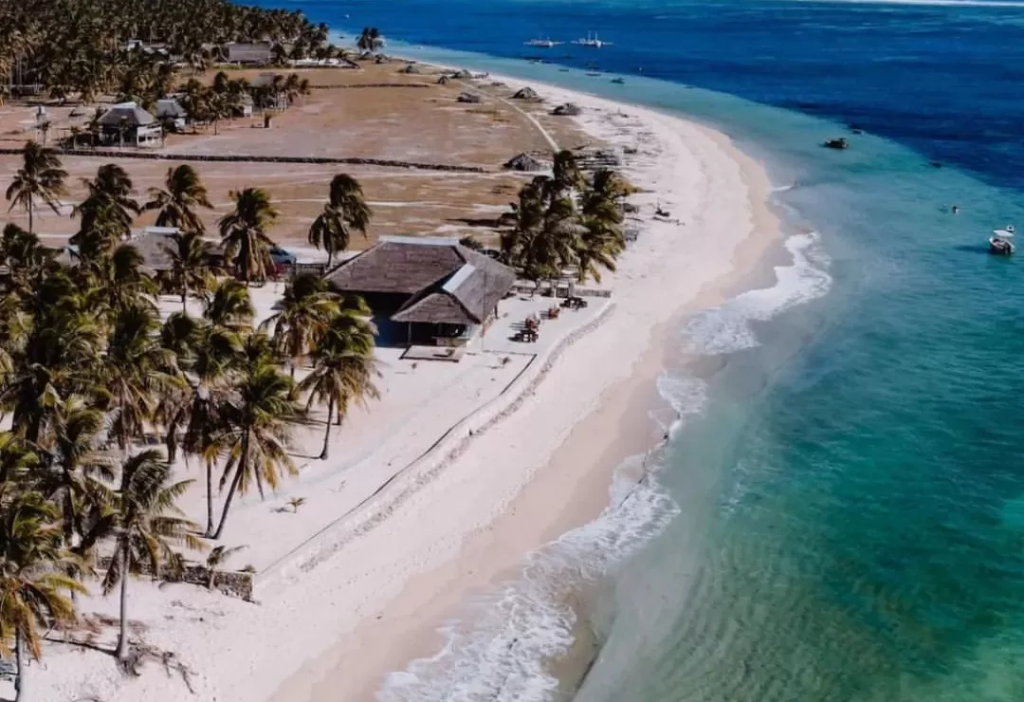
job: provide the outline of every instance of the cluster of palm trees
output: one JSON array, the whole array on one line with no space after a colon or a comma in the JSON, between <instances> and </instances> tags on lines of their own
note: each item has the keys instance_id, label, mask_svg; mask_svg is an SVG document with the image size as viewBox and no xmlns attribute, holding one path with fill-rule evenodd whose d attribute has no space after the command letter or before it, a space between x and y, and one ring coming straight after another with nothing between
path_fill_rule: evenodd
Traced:
<instances>
[{"instance_id":1,"label":"cluster of palm trees","mask_svg":"<svg viewBox=\"0 0 1024 702\"><path fill-rule=\"evenodd\" d=\"M180 56L196 70L203 71L222 54L220 47L229 42L270 41L278 47L287 46L291 58L329 58L339 53L329 42L329 28L323 24L313 25L301 12L270 9L235 4L226 0L192 0L182 3L147 0L126 3L115 0L0 0L0 86L38 86L55 98L78 94L87 102L96 94L117 92L125 81L140 83L156 77L166 60L127 47L133 39L164 46L169 55Z\"/></svg>"},{"instance_id":2,"label":"cluster of palm trees","mask_svg":"<svg viewBox=\"0 0 1024 702\"><path fill-rule=\"evenodd\" d=\"M135 200L129 175L116 164L101 166L74 212L82 226L76 235L77 265L67 265L30 230L8 223L0 236L0 260L10 271L9 289L0 300L0 410L11 428L0 432L0 653L39 657L41 632L74 623L76 595L103 564L102 590L121 590L121 627L116 653L122 661L130 654L126 622L129 576L146 573L154 577L183 564L176 546L197 550L222 536L236 496L256 488L261 495L296 470L287 449L294 428L309 424L313 405L327 406L322 457L327 458L332 424L340 423L351 405L377 396L373 355L375 332L363 300L339 293L321 276L304 273L291 279L274 315L257 326L247 281L265 276L270 242L266 231L276 215L265 191L250 188L233 194L235 208L219 220L226 257L240 278L221 278L198 210L212 206L198 174L186 164L169 170L164 188L152 189L144 205ZM7 197L31 213L39 202L58 209L67 175L53 152L31 143ZM181 229L164 249L171 265L159 275L149 273L142 255L124 236L135 215L154 209L159 224ZM193 481L174 478L177 457L201 467L206 486L206 527L187 518L176 504ZM161 289L180 295L184 308L162 320L157 303ZM351 228L351 178L338 184L338 215ZM191 315L186 304L192 297L202 302L202 314ZM297 383L296 368L310 367Z\"/></svg>"},{"instance_id":3,"label":"cluster of palm trees","mask_svg":"<svg viewBox=\"0 0 1024 702\"><path fill-rule=\"evenodd\" d=\"M512 203L510 216L515 224L501 235L501 251L506 262L519 270L525 278L535 281L558 279L567 268L576 268L579 283L591 277L600 282L601 269L614 271L616 258L625 250L622 200L629 192L629 185L614 171L603 169L596 171L590 181L585 177L571 151L564 150L555 154L552 176L538 176L520 190L518 203Z\"/></svg>"}]
</instances>

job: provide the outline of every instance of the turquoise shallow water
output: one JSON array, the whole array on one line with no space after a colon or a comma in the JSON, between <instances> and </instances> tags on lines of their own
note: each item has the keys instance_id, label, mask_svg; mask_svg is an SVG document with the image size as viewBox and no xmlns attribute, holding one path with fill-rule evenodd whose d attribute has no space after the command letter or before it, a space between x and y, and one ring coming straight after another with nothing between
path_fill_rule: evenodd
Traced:
<instances>
[{"instance_id":1,"label":"turquoise shallow water","mask_svg":"<svg viewBox=\"0 0 1024 702\"><path fill-rule=\"evenodd\" d=\"M608 570L595 617L601 652L575 697L582 702L933 702L1024 701L1024 472L1019 429L1024 381L1023 263L987 256L984 239L992 228L1023 219L1019 87L1024 10L997 8L766 2L545 3L462 3L440 18L427 19L417 1L402 0L382 9L356 2L352 20L413 41L486 52L497 56L455 54L440 48L419 49L419 56L553 82L694 117L723 129L770 166L778 203L791 227L818 233L789 240L793 263L774 289L741 297L684 323L677 344L712 357L714 372L665 378L664 394L692 413L673 437L645 510L611 515L626 525L641 517L656 527L618 539L604 527L574 535L554 550L563 570L533 563L549 580ZM564 611L524 611L539 585L528 576L529 593L502 593L520 619L507 618L454 651L463 663L443 668L419 667L405 693L385 699L450 700L528 700L552 698L538 677L538 669L517 653L524 645L515 621L535 632L569 627ZM657 66L662 81L630 76L623 87L585 76L578 53L541 65L522 62L522 40L539 33L568 38L593 27L624 49L595 58L604 67ZM843 154L822 150L818 144L854 120L870 129ZM769 105L684 86L684 82L730 91ZM553 634L529 652L555 651L565 642Z\"/></svg>"}]
</instances>

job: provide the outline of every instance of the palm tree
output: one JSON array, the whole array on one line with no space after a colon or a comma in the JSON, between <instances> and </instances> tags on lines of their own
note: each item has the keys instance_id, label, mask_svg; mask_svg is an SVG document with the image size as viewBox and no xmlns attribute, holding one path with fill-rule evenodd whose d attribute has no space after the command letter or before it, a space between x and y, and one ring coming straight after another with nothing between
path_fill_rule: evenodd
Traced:
<instances>
[{"instance_id":1,"label":"palm tree","mask_svg":"<svg viewBox=\"0 0 1024 702\"><path fill-rule=\"evenodd\" d=\"M134 188L132 180L121 166L114 164L106 164L98 169L96 177L92 180L82 180L88 191L86 199L73 209L72 215L82 219L81 232L71 239L71 243L78 243L75 238L93 230L99 230L115 241L127 238L130 233L130 226L133 220L141 211L138 202L131 197ZM113 244L109 244L106 248L113 248Z\"/></svg>"},{"instance_id":2,"label":"palm tree","mask_svg":"<svg viewBox=\"0 0 1024 702\"><path fill-rule=\"evenodd\" d=\"M260 330L272 332L272 339L280 354L289 359L293 379L295 369L312 346L315 339L325 331L332 317L340 312L338 296L330 291L328 282L317 274L303 273L293 278L286 287L283 297L275 305L276 313L261 323Z\"/></svg>"},{"instance_id":3,"label":"palm tree","mask_svg":"<svg viewBox=\"0 0 1024 702\"><path fill-rule=\"evenodd\" d=\"M245 549L246 546L227 547L226 545L218 545L211 550L206 559L206 566L209 574L208 579L207 586L209 590L213 590L216 585L217 573L231 556Z\"/></svg>"},{"instance_id":4,"label":"palm tree","mask_svg":"<svg viewBox=\"0 0 1024 702\"><path fill-rule=\"evenodd\" d=\"M205 545L194 535L199 526L184 518L175 503L185 492L192 481L170 482L172 467L166 463L158 450L150 449L128 458L122 466L120 484L113 501L114 529L114 557L103 580L103 592L108 595L120 583L120 628L116 653L120 661L126 661L129 652L127 631L128 611L128 580L130 575L140 574L147 567L154 578L159 576L161 565L177 559L171 545L183 545L195 550L202 550Z\"/></svg>"},{"instance_id":5,"label":"palm tree","mask_svg":"<svg viewBox=\"0 0 1024 702\"><path fill-rule=\"evenodd\" d=\"M12 639L18 674L15 684L15 701L27 698L25 653L37 660L41 657L41 638L39 628L72 624L76 618L74 605L66 593L86 593L83 585L64 573L73 567L73 560L63 547L60 526L56 523L57 509L37 492L17 490L6 484L0 487L0 608L0 654L9 655Z\"/></svg>"},{"instance_id":6,"label":"palm tree","mask_svg":"<svg viewBox=\"0 0 1024 702\"><path fill-rule=\"evenodd\" d=\"M246 333L251 331L255 311L251 301L248 289L244 284L235 280L227 279L216 284L207 294L204 318L215 325L239 333Z\"/></svg>"},{"instance_id":7,"label":"palm tree","mask_svg":"<svg viewBox=\"0 0 1024 702\"><path fill-rule=\"evenodd\" d=\"M34 141L28 141L23 148L23 165L17 172L6 192L6 199L11 202L11 209L18 205L28 213L28 229L30 233L34 231L34 211L36 201L41 201L50 207L55 213L59 215L60 197L66 195L64 183L69 174L62 168L61 161L54 150L43 146Z\"/></svg>"},{"instance_id":8,"label":"palm tree","mask_svg":"<svg viewBox=\"0 0 1024 702\"><path fill-rule=\"evenodd\" d=\"M184 164L167 170L164 189L154 188L149 189L150 201L144 206L144 210L158 210L156 226L176 227L186 233L203 234L206 228L195 210L199 207L213 210L213 205L209 202L207 191L196 170L191 166Z\"/></svg>"},{"instance_id":9,"label":"palm tree","mask_svg":"<svg viewBox=\"0 0 1024 702\"><path fill-rule=\"evenodd\" d=\"M329 202L325 205L324 210L316 219L310 229L308 238L310 243L318 249L322 247L328 252L328 267L332 266L334 255L348 248L353 230L359 232L365 237L373 212L366 202L362 188L357 180L345 174L339 174L334 177L330 185Z\"/></svg>"},{"instance_id":10,"label":"palm tree","mask_svg":"<svg viewBox=\"0 0 1024 702\"><path fill-rule=\"evenodd\" d=\"M220 425L219 407L230 398L230 372L241 360L242 344L237 334L229 329L177 313L165 323L162 338L164 347L176 353L185 373L187 387L163 395L160 405L160 414L167 429L166 441L169 462L175 461L179 441L179 430L184 433L180 441L186 457L203 455ZM214 498L213 481L214 460L204 459L206 478L207 522L206 533L211 533L214 527L213 502Z\"/></svg>"},{"instance_id":11,"label":"palm tree","mask_svg":"<svg viewBox=\"0 0 1024 702\"><path fill-rule=\"evenodd\" d=\"M233 390L237 397L225 403L220 410L223 427L211 444L209 452L227 455L227 461L221 481L222 488L230 479L230 484L220 520L212 538L219 539L223 531L236 492L246 493L254 483L263 497L265 484L275 490L283 473L294 474L296 469L286 450L292 425L302 420L302 408L294 401L294 385L287 375L280 374L273 358L262 355L250 361ZM265 336L257 332L253 337Z\"/></svg>"},{"instance_id":12,"label":"palm tree","mask_svg":"<svg viewBox=\"0 0 1024 702\"><path fill-rule=\"evenodd\" d=\"M219 222L220 232L225 245L224 258L235 265L235 272L247 285L253 280L261 281L266 279L268 271L272 269L273 263L270 253L273 243L266 233L279 214L271 203L269 193L260 188L246 188L240 191L233 191L230 195L235 205L234 211L221 218Z\"/></svg>"},{"instance_id":13,"label":"palm tree","mask_svg":"<svg viewBox=\"0 0 1024 702\"><path fill-rule=\"evenodd\" d=\"M104 413L80 397L72 397L59 405L55 411L48 452L52 464L36 486L60 511L65 545L70 548L75 546L74 535L83 537L87 530L88 515L102 507L108 493L105 481L113 480L114 474L109 460L96 449L98 438L104 429Z\"/></svg>"},{"instance_id":14,"label":"palm tree","mask_svg":"<svg viewBox=\"0 0 1024 702\"><path fill-rule=\"evenodd\" d=\"M163 249L170 259L170 268L162 274L163 281L173 290L181 296L182 312L186 311L187 300L190 294L203 296L210 286L217 269L210 262L211 245L203 239L200 233L194 230L176 233L170 237L173 242L173 246L162 245Z\"/></svg>"},{"instance_id":15,"label":"palm tree","mask_svg":"<svg viewBox=\"0 0 1024 702\"><path fill-rule=\"evenodd\" d=\"M127 455L130 445L130 437L140 435L155 412L157 398L161 393L181 387L182 383L174 368L173 355L161 346L157 333L160 328L159 320L151 307L139 304L127 307L119 311L114 318L108 342L104 375L105 386L117 413L111 431L117 438L120 449Z\"/></svg>"},{"instance_id":16,"label":"palm tree","mask_svg":"<svg viewBox=\"0 0 1024 702\"><path fill-rule=\"evenodd\" d=\"M364 27L356 43L357 48L364 52L376 52L382 48L384 44L384 40L378 28L374 27Z\"/></svg>"},{"instance_id":17,"label":"palm tree","mask_svg":"<svg viewBox=\"0 0 1024 702\"><path fill-rule=\"evenodd\" d=\"M312 372L300 385L300 390L309 392L307 409L315 402L327 405L326 429L320 460L328 459L332 417L336 416L339 426L353 400L364 405L367 398L378 399L379 392L373 382L374 375L378 375L373 356L375 329L362 313L368 311L361 299L357 299L363 310L349 307L333 317L329 326L317 341L313 356L314 367Z\"/></svg>"}]
</instances>

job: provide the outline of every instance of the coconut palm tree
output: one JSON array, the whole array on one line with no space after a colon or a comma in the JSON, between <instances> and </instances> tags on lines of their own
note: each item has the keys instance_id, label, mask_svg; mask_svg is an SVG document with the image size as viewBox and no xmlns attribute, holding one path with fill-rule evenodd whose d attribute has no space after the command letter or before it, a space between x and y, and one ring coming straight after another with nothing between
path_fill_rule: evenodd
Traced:
<instances>
[{"instance_id":1,"label":"coconut palm tree","mask_svg":"<svg viewBox=\"0 0 1024 702\"><path fill-rule=\"evenodd\" d=\"M99 438L104 429L104 413L80 397L73 397L59 404L55 411L46 452L49 457L48 471L41 471L41 478L34 486L59 508L65 546L70 548L77 545L74 541L76 534L80 537L86 533L88 516L105 502L108 491L105 481L113 480L114 474L110 460L96 448Z\"/></svg>"},{"instance_id":2,"label":"coconut palm tree","mask_svg":"<svg viewBox=\"0 0 1024 702\"><path fill-rule=\"evenodd\" d=\"M10 655L12 643L18 671L15 700L27 699L26 653L37 660L42 656L40 628L48 629L55 625L68 625L76 620L76 612L68 593L86 593L84 586L64 573L73 568L73 559L63 547L57 509L37 492L14 489L10 484L0 486L0 608L0 654Z\"/></svg>"},{"instance_id":3,"label":"coconut palm tree","mask_svg":"<svg viewBox=\"0 0 1024 702\"><path fill-rule=\"evenodd\" d=\"M150 200L145 204L144 210L157 210L156 226L176 227L183 232L201 235L205 232L205 226L196 211L198 207L214 209L208 198L207 191L196 170L190 165L184 164L173 168L169 168L166 175L164 188L150 188L149 193Z\"/></svg>"},{"instance_id":4,"label":"coconut palm tree","mask_svg":"<svg viewBox=\"0 0 1024 702\"><path fill-rule=\"evenodd\" d=\"M287 286L282 297L275 305L277 312L260 324L260 329L272 333L272 339L280 355L289 359L292 379L298 365L311 348L315 340L325 331L333 316L337 315L340 309L338 296L330 291L328 282L316 274L304 273L294 277Z\"/></svg>"},{"instance_id":5,"label":"coconut palm tree","mask_svg":"<svg viewBox=\"0 0 1024 702\"><path fill-rule=\"evenodd\" d=\"M27 212L29 233L34 232L34 211L36 202L42 202L51 208L56 214L60 214L60 197L67 194L64 184L68 174L63 168L55 150L43 146L34 141L28 141L24 147L22 155L23 163L6 191L6 199L12 203L9 209L19 206Z\"/></svg>"},{"instance_id":6,"label":"coconut palm tree","mask_svg":"<svg viewBox=\"0 0 1024 702\"><path fill-rule=\"evenodd\" d=\"M224 403L220 410L223 427L211 443L210 452L225 455L227 460L220 486L229 485L221 517L212 539L220 539L236 492L246 493L255 485L263 497L265 485L275 490L283 473L294 474L296 469L286 450L292 425L302 421L302 408L294 401L294 385L287 375L280 373L273 358L267 356L265 352L250 361L234 387L236 397ZM252 336L266 338L259 332Z\"/></svg>"},{"instance_id":7,"label":"coconut palm tree","mask_svg":"<svg viewBox=\"0 0 1024 702\"><path fill-rule=\"evenodd\" d=\"M183 545L194 550L202 550L204 545L195 534L199 526L184 517L175 504L176 500L182 496L192 481L171 482L171 466L165 463L159 450L151 449L127 458L121 467L120 484L113 498L112 511L113 516L114 556L103 580L103 592L108 595L120 584L120 626L116 654L120 661L126 661L129 651L127 627L128 615L128 581L130 576L141 574L146 568L153 577L158 577L162 565L177 560L172 545Z\"/></svg>"},{"instance_id":8,"label":"coconut palm tree","mask_svg":"<svg viewBox=\"0 0 1024 702\"><path fill-rule=\"evenodd\" d=\"M233 191L230 196L235 205L234 211L221 218L219 222L220 232L225 245L225 260L234 264L235 272L247 285L252 281L264 281L273 266L270 250L274 244L266 233L279 214L271 203L269 193L260 188L246 188L240 191Z\"/></svg>"},{"instance_id":9,"label":"coconut palm tree","mask_svg":"<svg viewBox=\"0 0 1024 702\"><path fill-rule=\"evenodd\" d=\"M356 43L357 48L365 52L377 52L384 46L384 40L378 28L374 27L364 27Z\"/></svg>"},{"instance_id":10,"label":"coconut palm tree","mask_svg":"<svg viewBox=\"0 0 1024 702\"><path fill-rule=\"evenodd\" d=\"M242 345L238 335L229 329L177 312L165 323L162 338L163 346L175 352L183 369L187 386L173 392L164 394L161 400L159 413L167 429L166 441L169 461L174 462L180 442L186 456L203 456L220 424L219 408L229 399L231 372L241 360ZM214 526L213 502L214 498L213 479L214 460L205 460L207 496L207 533L211 533Z\"/></svg>"},{"instance_id":11,"label":"coconut palm tree","mask_svg":"<svg viewBox=\"0 0 1024 702\"><path fill-rule=\"evenodd\" d=\"M88 296L95 304L92 309L109 315L126 308L142 305L155 309L155 299L158 292L158 287L154 279L143 270L144 257L132 244L121 244L106 256L101 250L88 255L82 254L82 263L90 286L86 292ZM83 246L87 241L91 244L92 240L83 240Z\"/></svg>"},{"instance_id":12,"label":"coconut palm tree","mask_svg":"<svg viewBox=\"0 0 1024 702\"><path fill-rule=\"evenodd\" d=\"M328 459L332 418L336 417L339 426L353 401L365 406L366 399L379 399L379 392L373 382L374 376L378 374L373 356L375 329L361 312L370 312L359 298L363 310L350 306L334 316L327 328L317 340L313 356L313 371L300 385L300 390L308 392L307 410L314 402L327 405L326 429L320 459Z\"/></svg>"},{"instance_id":13,"label":"coconut palm tree","mask_svg":"<svg viewBox=\"0 0 1024 702\"><path fill-rule=\"evenodd\" d=\"M239 333L248 333L252 328L255 311L246 285L235 280L228 279L218 282L207 294L203 317L211 323L219 327Z\"/></svg>"},{"instance_id":14,"label":"coconut palm tree","mask_svg":"<svg viewBox=\"0 0 1024 702\"><path fill-rule=\"evenodd\" d=\"M310 243L318 249L322 247L328 254L328 267L332 266L334 255L347 249L350 243L352 231L357 231L365 237L373 213L367 203L361 186L356 179L345 174L339 174L332 179L329 192L329 201L311 226L308 237Z\"/></svg>"},{"instance_id":15,"label":"coconut palm tree","mask_svg":"<svg viewBox=\"0 0 1024 702\"><path fill-rule=\"evenodd\" d=\"M175 368L173 355L161 346L158 334L160 326L157 316L149 305L138 304L121 309L114 317L108 340L103 378L112 406L116 411L116 417L111 428L121 450L127 456L131 437L141 435L155 412L157 399L161 393L181 388L182 381Z\"/></svg>"},{"instance_id":16,"label":"coconut palm tree","mask_svg":"<svg viewBox=\"0 0 1024 702\"><path fill-rule=\"evenodd\" d=\"M99 168L95 179L82 181L88 192L87 197L73 209L71 216L81 218L80 231L70 238L70 243L78 246L82 260L107 255L122 241L129 237L133 218L142 211L137 201L132 198L133 184L131 179L123 168L115 164L107 164Z\"/></svg>"},{"instance_id":17,"label":"coconut palm tree","mask_svg":"<svg viewBox=\"0 0 1024 702\"><path fill-rule=\"evenodd\" d=\"M218 270L211 262L211 245L203 239L199 232L194 230L176 233L170 237L173 245L161 245L170 260L170 268L161 274L162 281L172 290L181 296L182 312L186 311L189 295L204 296L212 283Z\"/></svg>"}]
</instances>

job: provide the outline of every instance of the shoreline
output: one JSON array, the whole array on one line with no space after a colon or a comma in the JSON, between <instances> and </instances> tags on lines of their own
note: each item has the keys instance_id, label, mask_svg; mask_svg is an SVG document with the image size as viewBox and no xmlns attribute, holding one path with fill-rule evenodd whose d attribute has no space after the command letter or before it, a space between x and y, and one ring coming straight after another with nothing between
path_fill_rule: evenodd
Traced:
<instances>
[{"instance_id":1,"label":"shoreline","mask_svg":"<svg viewBox=\"0 0 1024 702\"><path fill-rule=\"evenodd\" d=\"M695 127L740 166L741 178L749 194L751 231L734 249L728 273L706 283L695 296L673 312L670 319L652 327L640 358L636 360L628 377L603 389L597 408L584 417L492 522L468 535L457 555L436 568L409 578L400 594L382 607L374 618L365 618L336 645L305 663L266 702L327 702L334 699L373 700L388 675L403 670L412 661L435 654L444 644L443 625L465 618L472 621L472 603L503 583L520 578L525 557L572 530L595 520L609 507L609 490L624 464L632 458L649 456L664 444L664 428L654 427L653 416L672 411L656 386L674 353L673 366L686 361L671 342L671 333L687 314L719 304L738 290L751 289L774 276L767 252L781 241L781 219L770 205L771 184L763 165L739 150L725 134L671 115L654 113ZM579 640L559 663L551 662L563 683L579 684L598 649L579 651ZM628 111L653 112L546 84L530 82L543 94L552 92L618 106ZM528 83L502 74L489 77L517 88ZM648 469L643 468L629 477L637 482ZM615 437L608 442L593 442L593 436Z\"/></svg>"},{"instance_id":2,"label":"shoreline","mask_svg":"<svg viewBox=\"0 0 1024 702\"><path fill-rule=\"evenodd\" d=\"M578 101L585 114L572 120L595 140L638 147L620 171L643 190L633 198L644 213L640 235L604 282L615 291L611 301L562 329L553 346L543 352L498 395L478 396L472 414L450 426L420 409L388 419L435 443L416 459L395 431L374 449L313 469L288 490L293 494L316 489L320 502L303 510L303 518L284 522L298 545L257 577L256 606L184 585L137 586L131 605L153 644L177 655L188 674L188 688L203 702L336 700L340 683L356 690L343 699L370 699L384 675L436 650L442 640L435 628L496 583L515 581L526 556L602 514L609 504L609 486L623 460L650 450L665 433L652 431L649 410L667 405L656 389L672 349L670 342L680 315L721 302L778 238L778 218L768 209L769 178L757 162L736 150L727 137L684 119L535 82L549 104ZM96 666L91 653L57 642L46 655L49 683L41 699L57 701L93 696L112 702L178 702L185 686L156 667L127 682L112 666ZM351 511L336 497L348 479L365 482L392 472L392 459L398 471ZM93 611L104 617L113 605L108 598L92 598ZM657 203L672 211L673 221L651 217ZM394 629L408 646L392 649L387 632ZM526 81L500 76L508 85L526 85ZM367 636L381 642L377 657ZM248 537L257 541L267 534L253 531ZM313 689L322 677L325 694Z\"/></svg>"}]
</instances>

